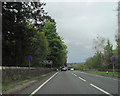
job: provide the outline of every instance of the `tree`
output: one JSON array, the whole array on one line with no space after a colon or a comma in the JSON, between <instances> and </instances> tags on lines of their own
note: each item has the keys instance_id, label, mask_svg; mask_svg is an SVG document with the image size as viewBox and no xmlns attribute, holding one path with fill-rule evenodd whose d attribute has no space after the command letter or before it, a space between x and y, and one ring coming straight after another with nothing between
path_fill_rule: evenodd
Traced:
<instances>
[{"instance_id":1,"label":"tree","mask_svg":"<svg viewBox=\"0 0 120 96\"><path fill-rule=\"evenodd\" d=\"M117 45L116 49L113 50L113 45L110 43L109 38L106 43L106 39L102 37L98 36L97 35L97 39L94 39L94 45L95 43L94 47L95 51L96 51L93 57L91 57L87 59L86 60L85 65L89 68L93 68L101 70L103 70L107 68L108 69L112 69L112 63L110 59L112 56L115 56L116 59L115 64L115 68L120 68L118 57L119 53L119 40L118 35L119 34L115 35L115 40L116 38Z\"/></svg>"},{"instance_id":2,"label":"tree","mask_svg":"<svg viewBox=\"0 0 120 96\"><path fill-rule=\"evenodd\" d=\"M94 49L96 52L100 52L103 53L105 44L105 40L106 42L105 38L102 37L98 35L96 39L94 39Z\"/></svg>"},{"instance_id":3,"label":"tree","mask_svg":"<svg viewBox=\"0 0 120 96\"><path fill-rule=\"evenodd\" d=\"M48 43L49 41L49 45L50 53L48 55L47 59L49 60L53 60L53 66L60 67L58 66L64 65L65 61L66 63L67 55L67 49L66 51L67 47L62 40L62 38L57 34L56 29L56 23L54 22L49 21L47 22L46 22L42 30L43 33L44 31L46 38L47 36Z\"/></svg>"},{"instance_id":4,"label":"tree","mask_svg":"<svg viewBox=\"0 0 120 96\"><path fill-rule=\"evenodd\" d=\"M101 69L103 66L103 56L101 55L104 55L100 52L97 52L92 58L92 67L96 69Z\"/></svg>"},{"instance_id":5,"label":"tree","mask_svg":"<svg viewBox=\"0 0 120 96\"><path fill-rule=\"evenodd\" d=\"M48 60L53 60L53 66L59 66L63 64L66 60L67 56L67 52L66 50L67 48L62 39L57 33L56 30L56 24L54 19L53 19L48 15L47 14L43 8L44 5L45 7L45 3L37 2L4 2L2 3L3 19L3 30L2 41L3 57L3 65L6 66L29 66L26 64L27 65L23 64L27 62L28 61L25 61L29 55L32 55L34 59L32 63L32 66L37 66L41 64L39 63L47 59ZM60 62L57 61L59 60Z\"/></svg>"},{"instance_id":6,"label":"tree","mask_svg":"<svg viewBox=\"0 0 120 96\"><path fill-rule=\"evenodd\" d=\"M114 56L113 55L113 48L112 50L113 45L109 43L111 42L108 40L107 39L107 44L104 48L104 59L105 57L104 61L105 59L105 64L107 65L104 65L108 67L106 68L112 68L112 67L111 64L112 66L110 59L110 57Z\"/></svg>"},{"instance_id":7,"label":"tree","mask_svg":"<svg viewBox=\"0 0 120 96\"><path fill-rule=\"evenodd\" d=\"M90 69L92 68L92 57L90 57L86 59L86 61L85 65Z\"/></svg>"},{"instance_id":8,"label":"tree","mask_svg":"<svg viewBox=\"0 0 120 96\"><path fill-rule=\"evenodd\" d=\"M27 55L31 53L31 51L35 52L34 51L35 48L31 45L33 38L36 38L37 40L35 43L39 42L39 44L41 43L45 44L46 47L47 45L46 40L44 38L46 37L42 34L44 33L40 33L39 37L36 37L38 31L39 33L41 28L42 28L44 23L48 20L55 21L53 20L52 20L50 16L49 17L45 11L44 12L43 6L45 6L45 3L37 2L3 2L2 5L2 22L3 26L2 42L3 59L2 62L4 66L27 66L25 65L24 64L25 60ZM43 46L39 46L37 49L37 51L41 49L42 47ZM41 38L46 41L44 41L43 41L37 38ZM28 24L30 22L33 24Z\"/></svg>"},{"instance_id":9,"label":"tree","mask_svg":"<svg viewBox=\"0 0 120 96\"><path fill-rule=\"evenodd\" d=\"M34 33L34 35L30 37L29 38L28 43L26 47L26 51L28 51L25 56L26 58L30 55L32 55L34 60L32 62L32 66L41 66L41 63L39 63L45 60L46 60L47 55L49 51L48 46L48 42L43 32L40 32L36 29L38 28L33 28L34 25L32 24L28 24L27 27L30 31L31 30L32 33ZM27 32L29 32L28 29Z\"/></svg>"},{"instance_id":10,"label":"tree","mask_svg":"<svg viewBox=\"0 0 120 96\"><path fill-rule=\"evenodd\" d=\"M116 44L117 42L116 49L113 50L113 55L114 55L116 59L115 63L115 67L116 69L120 69L120 59L117 58L120 56L120 45L119 32L115 35Z\"/></svg>"},{"instance_id":11,"label":"tree","mask_svg":"<svg viewBox=\"0 0 120 96\"><path fill-rule=\"evenodd\" d=\"M93 66L97 68L102 68L100 67L104 66L104 56L103 56L105 44L106 39L98 35L96 40L95 38L94 41L94 49L96 52L92 59L93 63Z\"/></svg>"}]
</instances>

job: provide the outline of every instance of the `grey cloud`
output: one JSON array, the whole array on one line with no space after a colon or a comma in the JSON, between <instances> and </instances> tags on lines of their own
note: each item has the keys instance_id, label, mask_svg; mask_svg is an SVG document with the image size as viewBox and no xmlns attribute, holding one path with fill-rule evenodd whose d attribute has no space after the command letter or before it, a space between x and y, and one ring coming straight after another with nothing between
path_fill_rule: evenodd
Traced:
<instances>
[{"instance_id":1,"label":"grey cloud","mask_svg":"<svg viewBox=\"0 0 120 96\"><path fill-rule=\"evenodd\" d=\"M57 26L57 30L60 36L61 35L63 37L65 42L68 47L69 54L68 55L68 62L84 62L86 58L94 55L93 44L93 39L96 38L97 34L99 34L104 37L110 39L111 43L115 46L115 38L114 38L117 28L117 13L118 12L114 11L117 7L117 2L104 2L100 3L96 2L97 3L92 2L88 3L84 2L74 3L64 2L60 3L54 2L51 2L47 3L45 8L46 10L49 14L51 16L56 20Z\"/></svg>"}]
</instances>

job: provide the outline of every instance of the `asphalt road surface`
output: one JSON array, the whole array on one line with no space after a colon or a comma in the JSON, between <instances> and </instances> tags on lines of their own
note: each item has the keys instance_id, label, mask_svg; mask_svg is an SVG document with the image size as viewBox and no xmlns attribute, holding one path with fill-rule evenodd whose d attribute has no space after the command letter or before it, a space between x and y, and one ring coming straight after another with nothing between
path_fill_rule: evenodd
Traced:
<instances>
[{"instance_id":1,"label":"asphalt road surface","mask_svg":"<svg viewBox=\"0 0 120 96\"><path fill-rule=\"evenodd\" d=\"M35 83L21 91L16 94L29 94L29 96L31 96L35 94L105 94L109 96L114 96L114 94L118 94L118 87L120 83L117 82L120 82L117 78L111 78L97 75L93 74L87 73L76 71L60 71L55 73L50 76L47 77L40 81Z\"/></svg>"}]
</instances>

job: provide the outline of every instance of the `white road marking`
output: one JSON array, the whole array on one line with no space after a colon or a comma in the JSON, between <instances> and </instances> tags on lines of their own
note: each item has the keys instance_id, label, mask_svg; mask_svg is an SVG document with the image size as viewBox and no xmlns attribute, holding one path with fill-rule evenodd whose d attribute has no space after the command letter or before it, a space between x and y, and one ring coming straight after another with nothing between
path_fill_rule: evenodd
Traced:
<instances>
[{"instance_id":1,"label":"white road marking","mask_svg":"<svg viewBox=\"0 0 120 96\"><path fill-rule=\"evenodd\" d=\"M77 77L77 75L73 73L72 74Z\"/></svg>"},{"instance_id":2,"label":"white road marking","mask_svg":"<svg viewBox=\"0 0 120 96\"><path fill-rule=\"evenodd\" d=\"M80 77L78 78L82 80L82 81L86 82L86 80ZM77 75L73 73L72 74L77 77Z\"/></svg>"},{"instance_id":3,"label":"white road marking","mask_svg":"<svg viewBox=\"0 0 120 96\"><path fill-rule=\"evenodd\" d=\"M33 95L39 90L49 81L56 75L57 75L58 72L57 72L47 80L35 90L28 96L31 96Z\"/></svg>"},{"instance_id":4,"label":"white road marking","mask_svg":"<svg viewBox=\"0 0 120 96\"><path fill-rule=\"evenodd\" d=\"M90 75L95 76L96 76L109 79L114 80L120 81L119 79L116 79L108 77L103 76L90 73L80 72L81 73Z\"/></svg>"},{"instance_id":5,"label":"white road marking","mask_svg":"<svg viewBox=\"0 0 120 96\"><path fill-rule=\"evenodd\" d=\"M93 84L90 84L90 85L104 93L110 96L114 96L112 95L106 91L105 91L102 89L98 87Z\"/></svg>"},{"instance_id":6,"label":"white road marking","mask_svg":"<svg viewBox=\"0 0 120 96\"><path fill-rule=\"evenodd\" d=\"M109 79L114 80L116 80L120 81L120 80L108 77L97 75L96 76Z\"/></svg>"},{"instance_id":7,"label":"white road marking","mask_svg":"<svg viewBox=\"0 0 120 96\"><path fill-rule=\"evenodd\" d=\"M77 77L77 75L75 74L73 75Z\"/></svg>"},{"instance_id":8,"label":"white road marking","mask_svg":"<svg viewBox=\"0 0 120 96\"><path fill-rule=\"evenodd\" d=\"M78 78L80 79L85 82L86 82L86 80L80 77Z\"/></svg>"}]
</instances>

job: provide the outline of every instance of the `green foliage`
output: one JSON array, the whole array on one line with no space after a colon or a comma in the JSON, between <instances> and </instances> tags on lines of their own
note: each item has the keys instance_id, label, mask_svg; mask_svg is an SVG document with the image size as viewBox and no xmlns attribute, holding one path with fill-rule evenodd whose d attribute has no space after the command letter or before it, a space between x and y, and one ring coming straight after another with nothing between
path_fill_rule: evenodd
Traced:
<instances>
[{"instance_id":1,"label":"green foliage","mask_svg":"<svg viewBox=\"0 0 120 96\"><path fill-rule=\"evenodd\" d=\"M107 44L104 49L104 59L105 57L104 61L105 59L105 64L108 68L112 67L111 64L112 66L110 59L113 55L113 48L112 50L113 45L109 43L111 42L109 41L108 39Z\"/></svg>"},{"instance_id":2,"label":"green foliage","mask_svg":"<svg viewBox=\"0 0 120 96\"><path fill-rule=\"evenodd\" d=\"M66 62L67 54L67 50L66 52L67 47L66 46L62 40L62 38L57 34L56 29L56 24L54 19L53 19L48 15L47 14L43 8L44 5L45 7L45 3L37 2L3 2L2 5L2 13L3 19L2 17L3 25L2 43L3 59L3 66L28 66L28 63L27 58L30 54L33 58L33 61L31 62L31 66L41 66L41 64L40 62L47 60L53 60L53 66L59 66Z\"/></svg>"},{"instance_id":3,"label":"green foliage","mask_svg":"<svg viewBox=\"0 0 120 96\"><path fill-rule=\"evenodd\" d=\"M93 57L91 57L87 59L86 58L85 66L86 64L87 68L92 69L112 69L112 62L110 60L111 57L114 56L115 56L116 59L115 64L115 68L117 69L119 65L118 62L118 46L117 44L117 48L113 50L113 46L108 39L106 43L106 39L102 37L98 37L96 38L98 39L94 40L94 44L95 44L94 48L96 52ZM116 37L116 41L118 42L117 35Z\"/></svg>"},{"instance_id":4,"label":"green foliage","mask_svg":"<svg viewBox=\"0 0 120 96\"><path fill-rule=\"evenodd\" d=\"M116 39L117 46L115 50L113 50L113 53L116 58L116 62L115 63L117 68L120 69L120 59L117 58L120 56L120 40L118 32L115 36L115 41Z\"/></svg>"},{"instance_id":5,"label":"green foliage","mask_svg":"<svg viewBox=\"0 0 120 96\"><path fill-rule=\"evenodd\" d=\"M29 27L27 24L28 27L31 31L32 32L34 33L34 36L30 37L29 42L28 40L29 44L30 45L26 46L26 50L27 48L26 52L27 50L30 52L26 54L27 58L29 55L33 55L32 56L34 60L32 61L32 65L30 66L41 66L40 63L41 62L45 60L46 60L47 55L49 51L48 46L48 42L43 32L41 32L37 31L37 29L32 27L32 24L29 24ZM27 61L26 62L27 64Z\"/></svg>"},{"instance_id":6,"label":"green foliage","mask_svg":"<svg viewBox=\"0 0 120 96\"><path fill-rule=\"evenodd\" d=\"M96 39L94 39L94 50L97 52L103 52L105 44L106 39L98 35Z\"/></svg>"},{"instance_id":7,"label":"green foliage","mask_svg":"<svg viewBox=\"0 0 120 96\"><path fill-rule=\"evenodd\" d=\"M46 38L47 36L47 39L49 43L49 47L50 53L49 53L47 58L48 60L52 60L53 62L53 66L59 67L60 66L64 65L65 62L66 64L67 54L67 49L66 51L67 47L62 40L62 38L57 34L56 29L56 23L54 22L47 21L49 22L46 22L42 30L43 33L44 31Z\"/></svg>"},{"instance_id":8,"label":"green foliage","mask_svg":"<svg viewBox=\"0 0 120 96\"><path fill-rule=\"evenodd\" d=\"M91 66L92 62L92 58L90 57L86 59L86 61L85 65L90 69L92 68L92 64Z\"/></svg>"},{"instance_id":9,"label":"green foliage","mask_svg":"<svg viewBox=\"0 0 120 96\"><path fill-rule=\"evenodd\" d=\"M92 68L101 68L102 64L102 60L101 53L99 53L97 52L92 58Z\"/></svg>"},{"instance_id":10,"label":"green foliage","mask_svg":"<svg viewBox=\"0 0 120 96\"><path fill-rule=\"evenodd\" d=\"M34 55L31 52L31 51L34 52L34 48L33 50L31 46L32 42L32 38L34 38L38 29L35 29L40 27L37 26L36 25L37 23L35 22L42 22L46 19L40 19L43 18L45 16L47 16L42 7L44 6L44 3L38 2L39 3L35 2L3 2L2 5L2 12L3 30L2 39L3 43L2 47L3 55L3 62L2 62L4 66L27 66L27 64L24 64L25 60L26 60L28 55ZM30 20L33 24L29 24ZM41 43L45 43L43 42L41 41ZM38 25L41 26L41 24ZM36 28L34 28L35 26L36 26Z\"/></svg>"}]
</instances>

